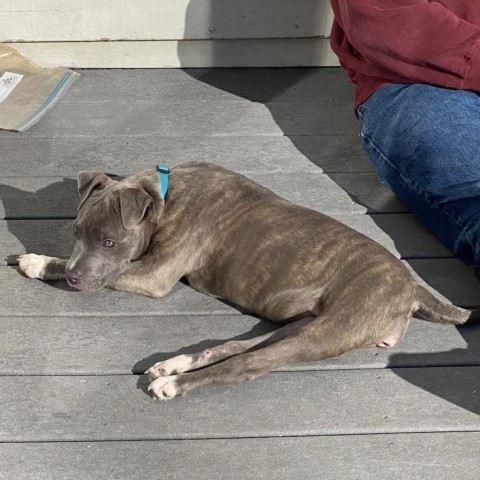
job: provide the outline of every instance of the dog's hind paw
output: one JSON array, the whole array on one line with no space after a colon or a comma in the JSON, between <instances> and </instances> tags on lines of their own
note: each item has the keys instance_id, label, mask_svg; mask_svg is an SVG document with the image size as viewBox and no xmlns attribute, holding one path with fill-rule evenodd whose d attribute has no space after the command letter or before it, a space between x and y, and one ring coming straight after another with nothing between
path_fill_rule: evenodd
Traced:
<instances>
[{"instance_id":1,"label":"dog's hind paw","mask_svg":"<svg viewBox=\"0 0 480 480\"><path fill-rule=\"evenodd\" d=\"M189 370L192 366L192 360L191 356L187 355L179 355L161 362L158 362L151 367L144 373L148 375L151 382L158 378L168 376L174 374L184 373Z\"/></svg>"},{"instance_id":2,"label":"dog's hind paw","mask_svg":"<svg viewBox=\"0 0 480 480\"><path fill-rule=\"evenodd\" d=\"M155 399L166 400L174 398L177 394L176 381L177 375L172 375L174 376L160 377L153 381L148 387L148 391L152 393L152 395Z\"/></svg>"},{"instance_id":3,"label":"dog's hind paw","mask_svg":"<svg viewBox=\"0 0 480 480\"><path fill-rule=\"evenodd\" d=\"M19 267L21 270L27 277L37 279L43 279L45 272L45 268L49 261L50 257L35 254L31 253L18 256L19 263Z\"/></svg>"}]
</instances>

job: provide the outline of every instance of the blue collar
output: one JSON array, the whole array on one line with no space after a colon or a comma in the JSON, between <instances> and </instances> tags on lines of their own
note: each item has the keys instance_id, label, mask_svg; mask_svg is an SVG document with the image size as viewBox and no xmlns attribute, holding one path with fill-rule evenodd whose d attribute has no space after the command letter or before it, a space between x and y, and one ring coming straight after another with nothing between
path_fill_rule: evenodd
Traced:
<instances>
[{"instance_id":1,"label":"blue collar","mask_svg":"<svg viewBox=\"0 0 480 480\"><path fill-rule=\"evenodd\" d=\"M159 180L160 192L163 199L165 199L167 194L168 188L170 169L167 165L162 164L158 164L156 168L159 174Z\"/></svg>"}]
</instances>

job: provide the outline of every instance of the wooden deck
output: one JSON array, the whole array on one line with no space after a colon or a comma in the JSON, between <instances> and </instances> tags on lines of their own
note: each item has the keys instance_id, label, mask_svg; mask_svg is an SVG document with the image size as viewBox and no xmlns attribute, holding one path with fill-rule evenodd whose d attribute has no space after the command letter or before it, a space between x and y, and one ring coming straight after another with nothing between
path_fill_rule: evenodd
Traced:
<instances>
[{"instance_id":1,"label":"wooden deck","mask_svg":"<svg viewBox=\"0 0 480 480\"><path fill-rule=\"evenodd\" d=\"M231 338L248 338L275 327L180 284L169 297L161 301L107 290L86 294L74 292L61 282L49 284L24 278L17 270L15 256L26 251L68 257L72 245L71 224L77 205L76 174L85 168L126 175L162 162L172 165L191 159L217 162L245 174L290 199L332 215L373 238L403 258L417 277L454 303L470 307L480 305L480 285L470 271L417 222L404 206L380 184L360 147L357 121L352 112L352 88L340 69L245 69L237 70L152 70L86 71L58 105L27 133L0 132L2 167L0 173L0 261L0 480L113 479L415 479L480 479L480 328L455 328L414 321L404 341L393 350L365 349L320 363L287 367L248 384L199 390L169 402L154 402L145 392L146 381L141 373L154 362L182 352L195 351Z\"/></svg>"}]
</instances>

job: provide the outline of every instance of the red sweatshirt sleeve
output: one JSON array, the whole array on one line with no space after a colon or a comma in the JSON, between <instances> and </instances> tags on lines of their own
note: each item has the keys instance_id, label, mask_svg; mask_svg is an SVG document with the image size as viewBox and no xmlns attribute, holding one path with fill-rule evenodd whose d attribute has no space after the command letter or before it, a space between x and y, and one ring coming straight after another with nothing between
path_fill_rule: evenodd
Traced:
<instances>
[{"instance_id":1,"label":"red sweatshirt sleeve","mask_svg":"<svg viewBox=\"0 0 480 480\"><path fill-rule=\"evenodd\" d=\"M344 65L362 74L395 79L402 77L409 82L423 82L447 87L480 91L480 27L460 17L440 1L414 0L331 0L335 16L335 21L332 33L332 47ZM471 0L443 1L448 5L458 4L457 12L480 8L476 2Z\"/></svg>"}]
</instances>

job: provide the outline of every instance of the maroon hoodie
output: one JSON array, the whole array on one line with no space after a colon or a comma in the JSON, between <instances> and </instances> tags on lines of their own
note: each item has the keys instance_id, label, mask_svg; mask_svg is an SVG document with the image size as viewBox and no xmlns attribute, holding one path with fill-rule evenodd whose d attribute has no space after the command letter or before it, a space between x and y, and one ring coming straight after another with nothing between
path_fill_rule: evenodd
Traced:
<instances>
[{"instance_id":1,"label":"maroon hoodie","mask_svg":"<svg viewBox=\"0 0 480 480\"><path fill-rule=\"evenodd\" d=\"M331 36L331 46L356 87L355 108L383 85L393 83L426 83L450 88L480 91L480 1L474 0L330 0L335 16Z\"/></svg>"}]
</instances>

